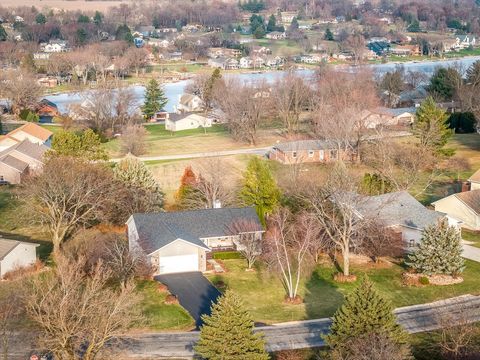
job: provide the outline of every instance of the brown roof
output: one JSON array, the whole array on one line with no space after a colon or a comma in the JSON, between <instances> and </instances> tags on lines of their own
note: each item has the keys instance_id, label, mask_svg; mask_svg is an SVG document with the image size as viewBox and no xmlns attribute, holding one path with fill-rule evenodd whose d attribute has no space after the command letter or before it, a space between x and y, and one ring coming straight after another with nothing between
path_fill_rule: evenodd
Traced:
<instances>
[{"instance_id":1,"label":"brown roof","mask_svg":"<svg viewBox=\"0 0 480 360\"><path fill-rule=\"evenodd\" d=\"M20 172L22 172L28 167L28 163L25 162L10 155L8 155L4 156L6 157L0 158L0 162L1 162L16 170Z\"/></svg>"},{"instance_id":2,"label":"brown roof","mask_svg":"<svg viewBox=\"0 0 480 360\"><path fill-rule=\"evenodd\" d=\"M480 189L469 191L468 191L455 194L455 196L471 209L472 209L475 213L480 214Z\"/></svg>"},{"instance_id":3,"label":"brown roof","mask_svg":"<svg viewBox=\"0 0 480 360\"><path fill-rule=\"evenodd\" d=\"M474 182L479 182L480 184L480 169L476 171L469 179L469 181Z\"/></svg>"},{"instance_id":4,"label":"brown roof","mask_svg":"<svg viewBox=\"0 0 480 360\"><path fill-rule=\"evenodd\" d=\"M52 132L34 123L29 122L10 132L8 135L11 136L18 132L22 131L31 135L45 142L46 141L54 134Z\"/></svg>"}]
</instances>

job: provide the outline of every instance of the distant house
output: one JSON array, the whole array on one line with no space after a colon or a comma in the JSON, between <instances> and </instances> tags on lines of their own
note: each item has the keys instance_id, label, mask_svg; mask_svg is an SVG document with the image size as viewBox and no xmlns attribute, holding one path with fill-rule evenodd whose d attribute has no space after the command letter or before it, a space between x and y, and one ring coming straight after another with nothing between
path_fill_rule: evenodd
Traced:
<instances>
[{"instance_id":1,"label":"distant house","mask_svg":"<svg viewBox=\"0 0 480 360\"><path fill-rule=\"evenodd\" d=\"M208 56L212 58L227 57L237 57L241 56L242 52L242 51L238 49L234 49L219 47L213 47L208 49Z\"/></svg>"},{"instance_id":2,"label":"distant house","mask_svg":"<svg viewBox=\"0 0 480 360\"><path fill-rule=\"evenodd\" d=\"M297 17L297 12L295 11L285 11L280 13L280 20L283 25L290 25L294 18Z\"/></svg>"},{"instance_id":3,"label":"distant house","mask_svg":"<svg viewBox=\"0 0 480 360\"><path fill-rule=\"evenodd\" d=\"M384 41L374 41L369 43L368 43L367 47L371 50L377 54L377 56L382 56L386 54L389 50L390 49L390 45L388 42Z\"/></svg>"},{"instance_id":4,"label":"distant house","mask_svg":"<svg viewBox=\"0 0 480 360\"><path fill-rule=\"evenodd\" d=\"M247 56L248 57L242 57L239 61L239 67L243 69L252 68L253 66L253 62L252 58Z\"/></svg>"},{"instance_id":5,"label":"distant house","mask_svg":"<svg viewBox=\"0 0 480 360\"><path fill-rule=\"evenodd\" d=\"M202 271L206 270L207 257L209 253L224 249L238 249L242 246L239 241L242 236L251 236L255 240L260 242L264 231L254 208L247 207L245 208L218 208L201 210L139 214L134 214L127 220L129 248L132 253L140 253L146 255L156 274L179 273L183 272ZM243 223L248 224L247 230L241 231L234 225Z\"/></svg>"},{"instance_id":6,"label":"distant house","mask_svg":"<svg viewBox=\"0 0 480 360\"><path fill-rule=\"evenodd\" d=\"M470 190L475 190L480 189L480 169L476 171L468 180L470 184Z\"/></svg>"},{"instance_id":7,"label":"distant house","mask_svg":"<svg viewBox=\"0 0 480 360\"><path fill-rule=\"evenodd\" d=\"M148 45L156 48L167 48L173 44L172 42L166 39L160 39L152 38L147 41L147 43Z\"/></svg>"},{"instance_id":8,"label":"distant house","mask_svg":"<svg viewBox=\"0 0 480 360\"><path fill-rule=\"evenodd\" d=\"M435 210L443 212L456 219L462 222L464 226L474 230L480 230L480 189L476 188L475 190L467 191L450 195L431 204L435 207Z\"/></svg>"},{"instance_id":9,"label":"distant house","mask_svg":"<svg viewBox=\"0 0 480 360\"><path fill-rule=\"evenodd\" d=\"M400 56L417 56L421 55L420 45L397 45L399 46L391 47L390 50L390 54Z\"/></svg>"},{"instance_id":10,"label":"distant house","mask_svg":"<svg viewBox=\"0 0 480 360\"><path fill-rule=\"evenodd\" d=\"M313 163L322 163L333 162L341 159L345 161L354 161L358 158L356 152L352 150L339 149L337 144L333 142L324 140L300 140L276 144L269 154L269 159L277 161L284 164Z\"/></svg>"},{"instance_id":11,"label":"distant house","mask_svg":"<svg viewBox=\"0 0 480 360\"><path fill-rule=\"evenodd\" d=\"M36 112L39 117L39 122L42 123L51 123L53 120L53 118L60 115L56 104L46 99L42 99L39 103L36 109Z\"/></svg>"},{"instance_id":12,"label":"distant house","mask_svg":"<svg viewBox=\"0 0 480 360\"><path fill-rule=\"evenodd\" d=\"M279 67L285 64L285 59L279 56L266 56L265 59L265 65L268 67Z\"/></svg>"},{"instance_id":13,"label":"distant house","mask_svg":"<svg viewBox=\"0 0 480 360\"><path fill-rule=\"evenodd\" d=\"M34 264L37 258L36 253L36 248L39 244L23 242L15 240L5 239L0 237L0 280L4 277L6 273L20 268L29 266Z\"/></svg>"},{"instance_id":14,"label":"distant house","mask_svg":"<svg viewBox=\"0 0 480 360\"><path fill-rule=\"evenodd\" d=\"M208 65L213 68L219 68L225 70L229 70L238 69L239 67L239 63L236 59L230 58L218 57L220 58L209 59L208 61Z\"/></svg>"},{"instance_id":15,"label":"distant house","mask_svg":"<svg viewBox=\"0 0 480 360\"><path fill-rule=\"evenodd\" d=\"M140 26L137 28L137 32L139 32L143 37L144 38L148 38L153 35L155 31L155 27L154 26L144 25L145 26Z\"/></svg>"},{"instance_id":16,"label":"distant house","mask_svg":"<svg viewBox=\"0 0 480 360\"><path fill-rule=\"evenodd\" d=\"M38 144L43 144L47 146L50 146L53 133L50 131L34 123L29 122L25 124L3 136L0 136L0 151L1 151L22 141L26 139L33 143Z\"/></svg>"},{"instance_id":17,"label":"distant house","mask_svg":"<svg viewBox=\"0 0 480 360\"><path fill-rule=\"evenodd\" d=\"M170 61L181 61L183 59L183 55L182 52L172 52L167 54L166 59Z\"/></svg>"},{"instance_id":18,"label":"distant house","mask_svg":"<svg viewBox=\"0 0 480 360\"><path fill-rule=\"evenodd\" d=\"M286 33L284 32L273 31L273 32L268 33L264 36L268 39L278 40L285 39L286 37Z\"/></svg>"},{"instance_id":19,"label":"distant house","mask_svg":"<svg viewBox=\"0 0 480 360\"><path fill-rule=\"evenodd\" d=\"M49 148L42 144L37 144L33 143L27 139L25 139L20 142L0 152L0 181L6 181L11 184L20 184L27 175L41 171L43 166L43 157Z\"/></svg>"},{"instance_id":20,"label":"distant house","mask_svg":"<svg viewBox=\"0 0 480 360\"><path fill-rule=\"evenodd\" d=\"M40 47L43 52L48 53L57 53L64 52L68 51L68 44L66 41L62 40L51 40L47 43L44 43L40 44Z\"/></svg>"},{"instance_id":21,"label":"distant house","mask_svg":"<svg viewBox=\"0 0 480 360\"><path fill-rule=\"evenodd\" d=\"M401 235L407 246L412 247L420 243L423 230L428 226L436 223L442 219L447 219L452 226L458 226L458 220L450 218L444 213L428 209L406 191L399 192L389 193L381 195L365 197L356 205L358 213L364 218L374 219Z\"/></svg>"},{"instance_id":22,"label":"distant house","mask_svg":"<svg viewBox=\"0 0 480 360\"><path fill-rule=\"evenodd\" d=\"M203 109L203 102L202 100L199 96L191 94L185 93L181 95L180 94L177 109L178 112L193 112L202 111Z\"/></svg>"},{"instance_id":23,"label":"distant house","mask_svg":"<svg viewBox=\"0 0 480 360\"><path fill-rule=\"evenodd\" d=\"M212 126L212 119L201 114L197 113L181 113L183 114L171 113L165 120L165 129L173 132L178 131L192 129L203 128L207 128Z\"/></svg>"},{"instance_id":24,"label":"distant house","mask_svg":"<svg viewBox=\"0 0 480 360\"><path fill-rule=\"evenodd\" d=\"M455 48L458 49L464 49L470 47L474 47L476 44L476 39L474 35L456 35L455 40Z\"/></svg>"},{"instance_id":25,"label":"distant house","mask_svg":"<svg viewBox=\"0 0 480 360\"><path fill-rule=\"evenodd\" d=\"M407 126L413 124L415 119L416 109L415 107L405 108L393 108L382 107L372 110L367 110L363 111L360 115L362 124L365 128L370 129L374 129L381 126L385 127L392 126Z\"/></svg>"},{"instance_id":26,"label":"distant house","mask_svg":"<svg viewBox=\"0 0 480 360\"><path fill-rule=\"evenodd\" d=\"M300 55L299 60L300 62L310 64L317 64L323 61L326 61L328 57L326 54L309 54L305 55Z\"/></svg>"}]
</instances>

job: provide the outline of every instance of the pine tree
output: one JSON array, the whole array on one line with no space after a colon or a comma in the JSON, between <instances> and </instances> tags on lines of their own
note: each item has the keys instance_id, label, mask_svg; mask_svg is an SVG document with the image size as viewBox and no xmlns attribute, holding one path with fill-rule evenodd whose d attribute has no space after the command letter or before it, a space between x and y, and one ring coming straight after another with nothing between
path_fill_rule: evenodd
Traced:
<instances>
[{"instance_id":1,"label":"pine tree","mask_svg":"<svg viewBox=\"0 0 480 360\"><path fill-rule=\"evenodd\" d=\"M277 28L276 23L276 19L274 15L272 14L269 18L267 25L267 29L265 29L269 32L272 32L276 30Z\"/></svg>"},{"instance_id":2,"label":"pine tree","mask_svg":"<svg viewBox=\"0 0 480 360\"><path fill-rule=\"evenodd\" d=\"M45 24L46 22L46 18L44 14L40 13L38 13L35 19L36 23L39 24Z\"/></svg>"},{"instance_id":3,"label":"pine tree","mask_svg":"<svg viewBox=\"0 0 480 360\"><path fill-rule=\"evenodd\" d=\"M164 91L160 85L155 79L151 79L148 84L146 88L144 105L142 106L142 110L144 115L147 120L152 118L157 112L161 111L165 107L168 102L168 100L165 95Z\"/></svg>"},{"instance_id":4,"label":"pine tree","mask_svg":"<svg viewBox=\"0 0 480 360\"><path fill-rule=\"evenodd\" d=\"M397 343L406 343L406 334L399 324L397 324L391 303L378 293L374 287L372 282L365 276L362 281L351 293L346 296L343 304L335 313L332 319L332 324L330 330L330 334L324 337L328 345L337 350L341 349L346 344L348 340L368 334L380 334L388 336L388 338Z\"/></svg>"},{"instance_id":5,"label":"pine tree","mask_svg":"<svg viewBox=\"0 0 480 360\"><path fill-rule=\"evenodd\" d=\"M439 151L447 142L452 135L452 131L448 126L448 117L445 111L436 105L435 101L432 97L428 97L419 107L416 113L416 120L414 124L413 130L415 134L419 139L422 146L431 148Z\"/></svg>"},{"instance_id":6,"label":"pine tree","mask_svg":"<svg viewBox=\"0 0 480 360\"><path fill-rule=\"evenodd\" d=\"M447 220L443 220L435 224L428 226L424 229L420 243L417 249L412 253L408 255L407 264L418 272L427 275L440 274L457 275L464 271L465 265L462 255L461 234L455 227L449 226Z\"/></svg>"},{"instance_id":7,"label":"pine tree","mask_svg":"<svg viewBox=\"0 0 480 360\"><path fill-rule=\"evenodd\" d=\"M253 332L254 327L254 323L251 317L245 309L240 299L231 291L227 290L225 294L212 307L211 315L204 315L202 319L204 323L200 330L200 338L195 348L195 352L204 359L213 360L241 359L244 360L266 360L270 358L265 349L265 342L262 336Z\"/></svg>"},{"instance_id":8,"label":"pine tree","mask_svg":"<svg viewBox=\"0 0 480 360\"><path fill-rule=\"evenodd\" d=\"M62 130L55 134L52 141L52 147L53 152L51 154L82 158L89 161L106 160L108 157L101 143L100 137L92 129L88 129L82 133L78 133Z\"/></svg>"},{"instance_id":9,"label":"pine tree","mask_svg":"<svg viewBox=\"0 0 480 360\"><path fill-rule=\"evenodd\" d=\"M249 162L246 170L244 174L243 185L240 194L241 198L246 205L255 206L256 210L261 222L265 225L265 217L273 212L279 203L280 197L280 192L270 170L267 162L257 157L253 157Z\"/></svg>"},{"instance_id":10,"label":"pine tree","mask_svg":"<svg viewBox=\"0 0 480 360\"><path fill-rule=\"evenodd\" d=\"M8 37L7 33L5 29L2 25L1 23L0 25L0 41L6 41Z\"/></svg>"},{"instance_id":11,"label":"pine tree","mask_svg":"<svg viewBox=\"0 0 480 360\"><path fill-rule=\"evenodd\" d=\"M329 29L331 28L327 28L324 35L324 39L328 41L334 41L334 36L331 30Z\"/></svg>"},{"instance_id":12,"label":"pine tree","mask_svg":"<svg viewBox=\"0 0 480 360\"><path fill-rule=\"evenodd\" d=\"M152 173L146 166L144 163L133 156L130 155L121 160L114 168L114 173L116 178L121 181L127 184L156 192L160 192L159 186Z\"/></svg>"}]
</instances>

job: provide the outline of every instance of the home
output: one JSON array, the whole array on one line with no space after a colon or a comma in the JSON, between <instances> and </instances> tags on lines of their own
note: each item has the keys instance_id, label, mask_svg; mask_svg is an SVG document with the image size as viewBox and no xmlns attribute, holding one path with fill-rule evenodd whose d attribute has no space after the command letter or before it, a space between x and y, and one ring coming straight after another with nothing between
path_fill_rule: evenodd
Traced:
<instances>
[{"instance_id":1,"label":"home","mask_svg":"<svg viewBox=\"0 0 480 360\"><path fill-rule=\"evenodd\" d=\"M155 31L155 26L143 25L137 28L137 32L139 32L143 37L144 38L148 38L153 35Z\"/></svg>"},{"instance_id":2,"label":"home","mask_svg":"<svg viewBox=\"0 0 480 360\"><path fill-rule=\"evenodd\" d=\"M173 53L169 53L166 55L166 59L170 61L181 61L183 59L183 55L182 52L171 52Z\"/></svg>"},{"instance_id":3,"label":"home","mask_svg":"<svg viewBox=\"0 0 480 360\"><path fill-rule=\"evenodd\" d=\"M138 214L134 214L126 221L130 253L146 255L155 270L155 274L175 273L197 271L205 271L208 254L219 250L228 249L236 250L241 249L241 236L251 235L260 242L264 231L254 208L247 207L243 208L219 208L187 211ZM241 223L248 224L247 231L241 231Z\"/></svg>"},{"instance_id":4,"label":"home","mask_svg":"<svg viewBox=\"0 0 480 360\"><path fill-rule=\"evenodd\" d=\"M47 43L44 43L40 44L40 47L43 52L48 53L53 53L66 52L68 49L68 44L66 41L62 40L51 40Z\"/></svg>"},{"instance_id":5,"label":"home","mask_svg":"<svg viewBox=\"0 0 480 360\"><path fill-rule=\"evenodd\" d=\"M371 50L377 54L377 56L382 56L388 52L390 48L390 44L388 42L384 41L374 41L369 43L368 43L367 47L370 51Z\"/></svg>"},{"instance_id":6,"label":"home","mask_svg":"<svg viewBox=\"0 0 480 360\"><path fill-rule=\"evenodd\" d=\"M60 115L58 108L56 104L46 99L42 99L39 103L36 108L36 112L39 117L39 122L42 123L51 123L53 122L53 118Z\"/></svg>"},{"instance_id":7,"label":"home","mask_svg":"<svg viewBox=\"0 0 480 360\"><path fill-rule=\"evenodd\" d=\"M203 102L201 98L199 96L187 93L185 93L181 95L180 94L178 104L176 110L179 112L193 112L202 111L203 109Z\"/></svg>"},{"instance_id":8,"label":"home","mask_svg":"<svg viewBox=\"0 0 480 360\"><path fill-rule=\"evenodd\" d=\"M432 203L436 210L446 213L450 217L458 220L465 227L475 230L480 230L480 189L478 187L477 189L453 194Z\"/></svg>"},{"instance_id":9,"label":"home","mask_svg":"<svg viewBox=\"0 0 480 360\"><path fill-rule=\"evenodd\" d=\"M355 161L357 157L357 153L352 146L343 147L340 150L337 143L326 140L300 140L275 144L268 156L270 160L274 160L284 164L313 163L324 163L336 161L340 159L347 161Z\"/></svg>"},{"instance_id":10,"label":"home","mask_svg":"<svg viewBox=\"0 0 480 360\"><path fill-rule=\"evenodd\" d=\"M51 88L52 88L58 85L58 79L55 77L49 76L45 76L47 77L41 77L37 79L38 84L42 86L42 87Z\"/></svg>"},{"instance_id":11,"label":"home","mask_svg":"<svg viewBox=\"0 0 480 360\"><path fill-rule=\"evenodd\" d=\"M39 244L23 242L20 241L7 239L0 237L0 280L4 277L6 273L20 268L29 266L34 264L37 258L36 253L36 248Z\"/></svg>"},{"instance_id":12,"label":"home","mask_svg":"<svg viewBox=\"0 0 480 360\"><path fill-rule=\"evenodd\" d=\"M476 40L475 36L471 35L456 35L455 40L455 48L458 49L464 49L470 47L474 47L476 44Z\"/></svg>"},{"instance_id":13,"label":"home","mask_svg":"<svg viewBox=\"0 0 480 360\"><path fill-rule=\"evenodd\" d=\"M0 152L0 181L5 181L11 184L20 184L24 178L30 174L33 174L42 170L43 164L43 156L49 149L48 147L42 144L33 143L27 139L24 140Z\"/></svg>"},{"instance_id":14,"label":"home","mask_svg":"<svg viewBox=\"0 0 480 360\"><path fill-rule=\"evenodd\" d=\"M178 131L192 129L212 127L212 119L201 114L197 113L183 113L179 114L175 113L171 113L165 121L165 129L173 132Z\"/></svg>"},{"instance_id":15,"label":"home","mask_svg":"<svg viewBox=\"0 0 480 360\"><path fill-rule=\"evenodd\" d=\"M280 20L283 25L290 25L293 20L297 15L297 12L295 11L285 11L280 13Z\"/></svg>"},{"instance_id":16,"label":"home","mask_svg":"<svg viewBox=\"0 0 480 360\"><path fill-rule=\"evenodd\" d=\"M13 130L4 136L0 136L0 151L5 149L26 139L33 143L38 144L43 144L47 146L50 146L53 133L47 129L44 128L34 123L29 122Z\"/></svg>"},{"instance_id":17,"label":"home","mask_svg":"<svg viewBox=\"0 0 480 360\"><path fill-rule=\"evenodd\" d=\"M267 55L272 53L271 49L264 46L261 46L255 45L251 47L250 52L250 56L260 56Z\"/></svg>"},{"instance_id":18,"label":"home","mask_svg":"<svg viewBox=\"0 0 480 360\"><path fill-rule=\"evenodd\" d=\"M309 54L307 55L302 55L299 57L299 61L303 63L312 64L317 64L323 61L326 61L327 57L328 59L327 55L323 54Z\"/></svg>"},{"instance_id":19,"label":"home","mask_svg":"<svg viewBox=\"0 0 480 360\"><path fill-rule=\"evenodd\" d=\"M208 57L214 58L225 57L236 57L241 56L242 52L238 49L232 49L220 47L213 47L208 49Z\"/></svg>"},{"instance_id":20,"label":"home","mask_svg":"<svg viewBox=\"0 0 480 360\"><path fill-rule=\"evenodd\" d=\"M285 59L279 56L266 56L265 59L265 65L268 67L279 67L285 64Z\"/></svg>"},{"instance_id":21,"label":"home","mask_svg":"<svg viewBox=\"0 0 480 360\"><path fill-rule=\"evenodd\" d=\"M227 70L238 69L239 67L239 63L236 59L230 58L218 57L220 58L210 59L208 60L208 64L210 67L224 69L222 70Z\"/></svg>"},{"instance_id":22,"label":"home","mask_svg":"<svg viewBox=\"0 0 480 360\"><path fill-rule=\"evenodd\" d=\"M419 45L397 45L399 46L391 47L390 50L390 54L400 56L417 56L421 55L421 53Z\"/></svg>"},{"instance_id":23,"label":"home","mask_svg":"<svg viewBox=\"0 0 480 360\"><path fill-rule=\"evenodd\" d=\"M379 222L401 236L405 243L409 247L413 247L419 243L421 239L423 230L428 226L434 224L443 219L447 219L452 226L458 226L458 221L449 217L444 213L428 209L406 191L390 193L374 196L363 197L356 205L356 209L361 217L375 220Z\"/></svg>"},{"instance_id":24,"label":"home","mask_svg":"<svg viewBox=\"0 0 480 360\"><path fill-rule=\"evenodd\" d=\"M475 190L480 189L480 169L479 169L468 179L470 186L470 190Z\"/></svg>"},{"instance_id":25,"label":"home","mask_svg":"<svg viewBox=\"0 0 480 360\"><path fill-rule=\"evenodd\" d=\"M265 35L266 38L269 39L279 40L287 38L286 37L286 33L284 32L274 31Z\"/></svg>"},{"instance_id":26,"label":"home","mask_svg":"<svg viewBox=\"0 0 480 360\"><path fill-rule=\"evenodd\" d=\"M403 108L394 108L381 107L371 110L364 110L360 115L362 124L365 128L370 129L374 129L378 127L399 126L407 126L412 125L415 119L416 109L415 107Z\"/></svg>"},{"instance_id":27,"label":"home","mask_svg":"<svg viewBox=\"0 0 480 360\"><path fill-rule=\"evenodd\" d=\"M152 38L147 41L147 44L152 47L159 48L167 48L174 43L166 39L160 39Z\"/></svg>"},{"instance_id":28,"label":"home","mask_svg":"<svg viewBox=\"0 0 480 360\"><path fill-rule=\"evenodd\" d=\"M253 61L251 57L241 57L239 61L239 67L243 69L250 68L254 67L253 66Z\"/></svg>"}]
</instances>

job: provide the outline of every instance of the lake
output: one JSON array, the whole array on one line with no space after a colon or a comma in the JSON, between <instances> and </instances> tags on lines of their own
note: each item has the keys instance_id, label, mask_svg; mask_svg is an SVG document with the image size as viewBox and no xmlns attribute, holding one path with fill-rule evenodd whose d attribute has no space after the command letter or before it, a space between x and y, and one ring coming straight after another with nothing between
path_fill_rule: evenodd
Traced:
<instances>
[{"instance_id":1,"label":"lake","mask_svg":"<svg viewBox=\"0 0 480 360\"><path fill-rule=\"evenodd\" d=\"M389 63L383 64L367 65L377 73L381 74L393 70L398 66L402 66L407 71L420 71L431 75L437 67L442 66L446 67L456 65L466 68L478 60L480 60L480 56L457 59L434 61L413 62L403 63ZM69 105L81 103L85 97L85 93L79 92L74 93L63 93L45 96L45 98L57 104L60 112L64 113L68 112ZM165 93L169 101L165 109L169 112L173 112L175 106L178 102L179 98L184 92L184 90L189 80L172 83L168 83L164 85ZM265 81L272 82L284 75L284 71L272 71L268 72L233 74L226 74L223 76L232 77L237 77L242 80L248 82ZM139 106L143 103L144 93L145 90L143 86L138 85L131 87L133 91L135 100ZM313 75L314 70L306 70L304 69L297 72L307 78ZM342 71L355 71L358 67L348 66L338 66L337 68Z\"/></svg>"}]
</instances>

